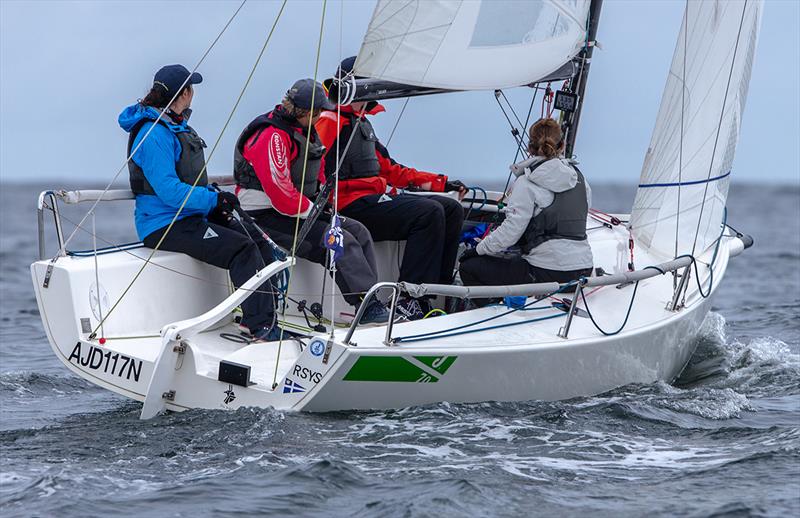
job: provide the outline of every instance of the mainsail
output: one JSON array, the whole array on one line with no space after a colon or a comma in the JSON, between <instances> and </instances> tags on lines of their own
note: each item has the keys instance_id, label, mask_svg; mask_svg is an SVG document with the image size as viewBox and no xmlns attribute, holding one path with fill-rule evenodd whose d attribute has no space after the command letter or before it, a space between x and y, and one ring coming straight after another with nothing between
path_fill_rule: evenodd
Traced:
<instances>
[{"instance_id":1,"label":"mainsail","mask_svg":"<svg viewBox=\"0 0 800 518\"><path fill-rule=\"evenodd\" d=\"M378 0L354 68L356 75L418 86L456 90L496 89L530 84L555 71L573 58L585 45L589 0L472 0Z\"/></svg>"},{"instance_id":2,"label":"mainsail","mask_svg":"<svg viewBox=\"0 0 800 518\"><path fill-rule=\"evenodd\" d=\"M746 99L759 31L762 6L762 0L722 0L696 1L688 0L686 6L683 21L650 145L646 154L631 217L632 230L639 243L668 256L700 253L715 243L720 234L733 160Z\"/></svg>"}]
</instances>

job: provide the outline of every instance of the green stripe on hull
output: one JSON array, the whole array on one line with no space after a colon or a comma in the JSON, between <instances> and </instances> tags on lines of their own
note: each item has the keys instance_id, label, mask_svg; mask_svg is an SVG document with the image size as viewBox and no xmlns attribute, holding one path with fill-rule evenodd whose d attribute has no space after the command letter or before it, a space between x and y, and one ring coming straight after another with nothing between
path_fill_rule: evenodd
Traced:
<instances>
[{"instance_id":1,"label":"green stripe on hull","mask_svg":"<svg viewBox=\"0 0 800 518\"><path fill-rule=\"evenodd\" d=\"M360 356L344 377L343 381L397 382L405 382L436 383L440 378L425 371L412 363L405 358L397 356ZM414 359L420 362L443 375L455 361L457 357L453 356L418 356Z\"/></svg>"}]
</instances>

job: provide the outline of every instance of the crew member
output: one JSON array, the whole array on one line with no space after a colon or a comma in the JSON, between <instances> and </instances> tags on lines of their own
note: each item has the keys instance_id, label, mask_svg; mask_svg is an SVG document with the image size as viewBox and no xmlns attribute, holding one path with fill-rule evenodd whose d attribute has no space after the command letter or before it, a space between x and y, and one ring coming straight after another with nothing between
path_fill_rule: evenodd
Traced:
<instances>
[{"instance_id":1,"label":"crew member","mask_svg":"<svg viewBox=\"0 0 800 518\"><path fill-rule=\"evenodd\" d=\"M234 166L238 196L243 208L256 219L257 223L269 231L272 238L280 245L291 250L295 236L311 211L321 184L325 182L324 151L314 126L321 110L333 108L320 84L310 79L297 80L287 92L282 102L271 111L256 118L244 129L236 144ZM363 294L377 282L377 271L373 241L367 229L355 219L340 217L343 237L343 254L336 262L336 283L348 303L356 307L360 306ZM328 254L324 242L332 220L330 213L322 213L312 225L305 239L296 246L295 255L326 266ZM388 322L388 310L377 298L368 301L361 323Z\"/></svg>"},{"instance_id":2,"label":"crew member","mask_svg":"<svg viewBox=\"0 0 800 518\"><path fill-rule=\"evenodd\" d=\"M552 282L565 283L591 274L593 266L592 252L587 240L586 229L587 214L591 201L591 191L582 173L566 159L560 156L564 150L561 128L554 119L541 119L529 129L529 152L537 159L516 178L508 202L508 209L504 222L476 246L462 254L459 272L464 285L510 285L537 282ZM517 247L520 253L508 253L508 249Z\"/></svg>"},{"instance_id":3,"label":"crew member","mask_svg":"<svg viewBox=\"0 0 800 518\"><path fill-rule=\"evenodd\" d=\"M205 169L204 142L188 123L195 85L203 80L199 73L190 73L183 65L169 65L160 69L155 75L152 87L144 99L124 109L118 119L120 126L129 134L127 155L136 150L128 162L131 188L135 195L135 223L139 237L147 247L183 253L209 264L228 269L234 286L239 287L273 259L271 250L257 232L249 232L260 241L252 241L232 214L238 204L238 198L231 192L216 192L209 187ZM275 320L273 286L269 281L242 303L242 325L257 341L277 340L279 333Z\"/></svg>"},{"instance_id":4,"label":"crew member","mask_svg":"<svg viewBox=\"0 0 800 518\"><path fill-rule=\"evenodd\" d=\"M323 112L316 126L323 144L328 150L325 173L332 176L336 170L335 156L340 156L338 208L342 213L363 223L370 231L375 241L392 240L407 240L400 270L399 280L415 283L451 283L453 275L464 214L459 201L446 197L395 193L395 188L437 192L458 191L461 199L466 193L466 187L459 181L449 181L447 176L421 171L402 165L391 158L386 147L380 143L367 116L384 112L383 106L374 102L355 102L339 106L336 111ZM409 320L422 318L430 310L425 299L402 298L397 309ZM336 75L340 79L351 73L355 62L355 56L342 61Z\"/></svg>"}]
</instances>

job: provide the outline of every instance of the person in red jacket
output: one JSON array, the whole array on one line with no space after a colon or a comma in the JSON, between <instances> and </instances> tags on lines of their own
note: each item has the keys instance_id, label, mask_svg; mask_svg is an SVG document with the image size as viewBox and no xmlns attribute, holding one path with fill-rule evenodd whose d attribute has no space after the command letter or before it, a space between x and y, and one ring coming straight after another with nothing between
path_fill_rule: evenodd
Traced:
<instances>
[{"instance_id":1,"label":"person in red jacket","mask_svg":"<svg viewBox=\"0 0 800 518\"><path fill-rule=\"evenodd\" d=\"M399 280L415 283L451 283L464 216L460 202L448 197L396 193L395 188L406 188L433 192L458 191L461 198L466 192L466 188L460 181L449 181L447 176L418 170L403 165L392 159L387 150L379 141L367 116L373 116L385 110L379 103L355 102L337 107L340 118L335 110L323 112L315 125L322 143L328 151L325 166L325 175L333 175L336 170L336 157L340 156L338 206L340 212L363 223L370 231L374 240L407 240L400 270ZM429 309L426 301L406 298L399 304L398 309L409 319L422 318ZM342 77L351 72L355 61L355 56L342 61L336 76Z\"/></svg>"},{"instance_id":2,"label":"person in red jacket","mask_svg":"<svg viewBox=\"0 0 800 518\"><path fill-rule=\"evenodd\" d=\"M325 183L324 149L313 126L323 108L333 108L320 84L310 79L296 81L281 103L273 110L254 119L244 130L237 140L234 156L234 174L237 184L236 192L242 207L261 225L280 246L291 250L295 236L311 209L320 185ZM346 301L357 308L361 302L361 293L366 292L378 281L373 241L368 230L356 220L349 218L340 218L343 241L342 255L336 260L337 271L336 282ZM298 256L323 265L327 264L328 254L324 242L332 218L324 212L313 224L303 242L297 244L295 252ZM361 322L388 322L388 311L380 301L375 298L369 301Z\"/></svg>"}]
</instances>

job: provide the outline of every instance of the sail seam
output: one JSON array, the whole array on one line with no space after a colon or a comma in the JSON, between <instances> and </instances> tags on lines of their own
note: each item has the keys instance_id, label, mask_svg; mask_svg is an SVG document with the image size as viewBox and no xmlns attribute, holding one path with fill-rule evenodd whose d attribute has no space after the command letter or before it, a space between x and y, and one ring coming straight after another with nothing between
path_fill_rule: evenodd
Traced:
<instances>
[{"instance_id":1,"label":"sail seam","mask_svg":"<svg viewBox=\"0 0 800 518\"><path fill-rule=\"evenodd\" d=\"M712 178L683 182L663 183L641 184L638 185L639 188L670 187L679 187L692 185L705 184L723 179L731 175L731 170L726 173Z\"/></svg>"}]
</instances>

